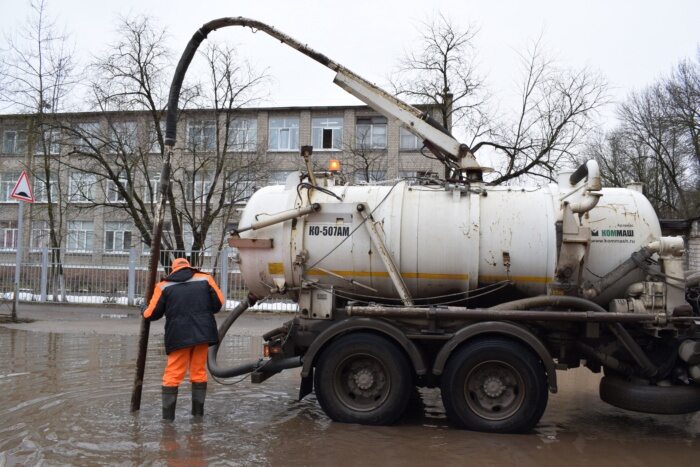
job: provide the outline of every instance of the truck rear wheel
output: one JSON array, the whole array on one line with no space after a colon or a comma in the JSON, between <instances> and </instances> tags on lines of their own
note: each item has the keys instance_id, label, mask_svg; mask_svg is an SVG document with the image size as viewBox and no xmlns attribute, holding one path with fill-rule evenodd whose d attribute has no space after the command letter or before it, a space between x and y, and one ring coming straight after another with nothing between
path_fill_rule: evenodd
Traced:
<instances>
[{"instance_id":1,"label":"truck rear wheel","mask_svg":"<svg viewBox=\"0 0 700 467\"><path fill-rule=\"evenodd\" d=\"M333 421L373 425L384 425L394 423L403 415L408 403L412 386L412 375L408 360L401 350L393 343L383 337L368 333L358 333L340 337L329 345L321 354L315 368L315 389L318 401L325 412Z\"/></svg>"},{"instance_id":2,"label":"truck rear wheel","mask_svg":"<svg viewBox=\"0 0 700 467\"><path fill-rule=\"evenodd\" d=\"M513 433L530 431L537 423L545 410L548 398L547 380L543 366L533 352L521 344L504 338L488 338L471 342L457 351L449 359L441 381L441 390L443 402L449 419L459 426L476 431L503 433Z\"/></svg>"}]
</instances>

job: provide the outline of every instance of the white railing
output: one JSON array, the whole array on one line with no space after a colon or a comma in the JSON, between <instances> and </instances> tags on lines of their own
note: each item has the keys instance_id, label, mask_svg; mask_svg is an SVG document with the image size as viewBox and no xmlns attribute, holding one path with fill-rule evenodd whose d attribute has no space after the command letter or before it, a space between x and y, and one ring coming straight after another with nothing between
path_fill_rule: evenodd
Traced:
<instances>
[{"instance_id":1,"label":"white railing","mask_svg":"<svg viewBox=\"0 0 700 467\"><path fill-rule=\"evenodd\" d=\"M116 304L130 306L139 306L143 301L147 282L149 255L136 248L123 252L75 252L46 248L28 252L22 262L21 269L19 301L50 303ZM231 309L248 293L236 265L233 261L232 251L226 248L218 252L191 252L167 250L162 251L159 266L159 277L165 277L166 269L163 263L169 264L176 257L187 257L195 267L214 276L227 300L226 308ZM0 252L0 297L7 300L13 299L15 263L14 252ZM253 309L258 311L293 312L298 309L292 301L266 300L257 304Z\"/></svg>"}]
</instances>

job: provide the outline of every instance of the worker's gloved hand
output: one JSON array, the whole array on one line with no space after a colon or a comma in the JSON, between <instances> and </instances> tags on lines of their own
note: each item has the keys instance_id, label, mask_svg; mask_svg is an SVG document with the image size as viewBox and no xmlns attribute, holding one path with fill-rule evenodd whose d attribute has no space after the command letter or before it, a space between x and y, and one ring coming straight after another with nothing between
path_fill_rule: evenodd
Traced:
<instances>
[{"instance_id":1,"label":"worker's gloved hand","mask_svg":"<svg viewBox=\"0 0 700 467\"><path fill-rule=\"evenodd\" d=\"M144 313L147 308L147 304L144 301L139 307L141 316L145 319L149 319L144 317Z\"/></svg>"}]
</instances>

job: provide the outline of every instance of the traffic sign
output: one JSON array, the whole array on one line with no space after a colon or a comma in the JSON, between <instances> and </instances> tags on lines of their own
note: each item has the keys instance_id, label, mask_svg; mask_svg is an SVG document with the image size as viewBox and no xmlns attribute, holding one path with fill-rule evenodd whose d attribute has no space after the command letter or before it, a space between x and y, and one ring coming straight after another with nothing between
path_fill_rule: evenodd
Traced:
<instances>
[{"instance_id":1,"label":"traffic sign","mask_svg":"<svg viewBox=\"0 0 700 467\"><path fill-rule=\"evenodd\" d=\"M32 203L36 201L35 200L29 181L26 171L23 171L20 176L11 193L10 196L15 199Z\"/></svg>"}]
</instances>

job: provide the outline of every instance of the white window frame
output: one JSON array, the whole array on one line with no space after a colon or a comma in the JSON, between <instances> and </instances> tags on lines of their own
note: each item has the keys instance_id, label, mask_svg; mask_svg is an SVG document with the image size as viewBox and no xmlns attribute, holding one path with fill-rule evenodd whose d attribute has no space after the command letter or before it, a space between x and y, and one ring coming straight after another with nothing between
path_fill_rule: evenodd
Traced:
<instances>
[{"instance_id":1,"label":"white window frame","mask_svg":"<svg viewBox=\"0 0 700 467\"><path fill-rule=\"evenodd\" d=\"M21 172L2 172L0 175L0 203L17 203L17 200L10 196L21 175Z\"/></svg>"},{"instance_id":2,"label":"white window frame","mask_svg":"<svg viewBox=\"0 0 700 467\"><path fill-rule=\"evenodd\" d=\"M46 189L46 183L42 180L36 177L35 178L33 188L33 192L35 199L35 203L48 203L48 193ZM52 203L57 203L58 201L59 188L58 181L51 176L48 183L52 196Z\"/></svg>"},{"instance_id":3,"label":"white window frame","mask_svg":"<svg viewBox=\"0 0 700 467\"><path fill-rule=\"evenodd\" d=\"M127 253L131 247L131 243L133 238L132 229L133 231L133 224L128 221L106 221L104 224L103 247L105 253L117 254L122 253ZM111 247L107 244L111 241Z\"/></svg>"},{"instance_id":4,"label":"white window frame","mask_svg":"<svg viewBox=\"0 0 700 467\"><path fill-rule=\"evenodd\" d=\"M186 194L186 201L193 201L200 204L205 203L207 195L212 190L212 181L213 173L206 171L199 171L195 174L190 173L188 183Z\"/></svg>"},{"instance_id":5,"label":"white window frame","mask_svg":"<svg viewBox=\"0 0 700 467\"><path fill-rule=\"evenodd\" d=\"M257 147L257 118L236 118L230 121L227 145L227 151L232 152L254 152Z\"/></svg>"},{"instance_id":6,"label":"white window frame","mask_svg":"<svg viewBox=\"0 0 700 467\"><path fill-rule=\"evenodd\" d=\"M45 248L48 248L50 244L50 229L49 222L45 220L35 220L31 223L30 246L30 251L39 251Z\"/></svg>"},{"instance_id":7,"label":"white window frame","mask_svg":"<svg viewBox=\"0 0 700 467\"><path fill-rule=\"evenodd\" d=\"M418 136L414 134L404 127L400 127L399 144L399 151L419 151L423 146L422 140Z\"/></svg>"},{"instance_id":8,"label":"white window frame","mask_svg":"<svg viewBox=\"0 0 700 467\"><path fill-rule=\"evenodd\" d=\"M343 117L317 117L312 119L312 145L315 151L338 151L342 150L343 124ZM325 136L330 133L330 146L326 147L324 146Z\"/></svg>"},{"instance_id":9,"label":"white window frame","mask_svg":"<svg viewBox=\"0 0 700 467\"><path fill-rule=\"evenodd\" d=\"M144 193L143 198L145 202L150 204L157 203L160 198L159 188L160 182L160 175L158 174L149 179L144 187ZM152 200L151 193L153 193L153 198ZM149 184L150 188L151 191L149 191Z\"/></svg>"},{"instance_id":10,"label":"white window frame","mask_svg":"<svg viewBox=\"0 0 700 467\"><path fill-rule=\"evenodd\" d=\"M27 133L25 129L13 128L11 129L5 129L3 133L2 149L2 153L10 155L20 155L26 152L27 137Z\"/></svg>"},{"instance_id":11,"label":"white window frame","mask_svg":"<svg viewBox=\"0 0 700 467\"><path fill-rule=\"evenodd\" d=\"M238 196L238 198L243 200L236 204L245 204L255 191L258 183L254 178L238 178L234 175L231 175L227 181L226 203L230 204L234 201L233 196L234 190Z\"/></svg>"},{"instance_id":12,"label":"white window frame","mask_svg":"<svg viewBox=\"0 0 700 467\"><path fill-rule=\"evenodd\" d=\"M158 142L156 129L154 124L152 123L150 127L149 133L148 150L150 154L161 154L161 149ZM160 129L164 140L165 138L165 127L166 129L165 121L161 120L159 123Z\"/></svg>"},{"instance_id":13,"label":"white window frame","mask_svg":"<svg viewBox=\"0 0 700 467\"><path fill-rule=\"evenodd\" d=\"M206 152L216 151L216 122L213 120L189 120L187 126L187 147L189 151L193 152L197 151ZM211 131L211 138L209 139L208 131Z\"/></svg>"},{"instance_id":14,"label":"white window frame","mask_svg":"<svg viewBox=\"0 0 700 467\"><path fill-rule=\"evenodd\" d=\"M119 192L117 185L112 179L107 180L107 184L105 194L106 202L112 204L122 204L126 202L126 198ZM129 187L128 180L120 177L119 180L121 184L125 186L127 191L129 191Z\"/></svg>"},{"instance_id":15,"label":"white window frame","mask_svg":"<svg viewBox=\"0 0 700 467\"><path fill-rule=\"evenodd\" d=\"M95 201L95 185L97 181L96 174L74 171L69 174L69 201L72 203L90 203Z\"/></svg>"},{"instance_id":16,"label":"white window frame","mask_svg":"<svg viewBox=\"0 0 700 467\"><path fill-rule=\"evenodd\" d=\"M185 248L185 252L188 256L192 254L193 234L191 226L189 223L184 223L182 227L183 227L183 241ZM212 256L211 232L211 230L207 237L204 241L203 249L198 251L205 256Z\"/></svg>"},{"instance_id":17,"label":"white window frame","mask_svg":"<svg viewBox=\"0 0 700 467\"><path fill-rule=\"evenodd\" d=\"M284 185L288 176L295 171L270 171L268 179L269 180L268 185Z\"/></svg>"},{"instance_id":18,"label":"white window frame","mask_svg":"<svg viewBox=\"0 0 700 467\"><path fill-rule=\"evenodd\" d=\"M47 155L59 155L60 153L61 134L60 129L45 129L39 132L38 136L39 136L38 140L35 145L34 152L36 156L44 155L44 144L47 144L49 150Z\"/></svg>"},{"instance_id":19,"label":"white window frame","mask_svg":"<svg viewBox=\"0 0 700 467\"><path fill-rule=\"evenodd\" d=\"M161 245L162 245L163 240L169 237L172 238L172 223L169 221L164 221L162 230ZM140 244L142 245L142 255L146 255L150 254L150 245L146 243L141 236Z\"/></svg>"},{"instance_id":20,"label":"white window frame","mask_svg":"<svg viewBox=\"0 0 700 467\"><path fill-rule=\"evenodd\" d=\"M388 122L386 117L373 117L356 117L356 147L361 149L370 150L383 150L387 149L387 136Z\"/></svg>"},{"instance_id":21,"label":"white window frame","mask_svg":"<svg viewBox=\"0 0 700 467\"><path fill-rule=\"evenodd\" d=\"M299 148L299 117L274 117L269 119L268 126L268 150L272 152L284 152L297 151ZM282 144L284 140L287 144Z\"/></svg>"},{"instance_id":22,"label":"white window frame","mask_svg":"<svg viewBox=\"0 0 700 467\"><path fill-rule=\"evenodd\" d=\"M100 138L101 130L101 124L96 121L92 121L88 122L80 122L75 124L74 128L77 133L83 136L74 135L73 147L84 152L92 151L91 147L86 144L89 144L98 149L101 148L102 143Z\"/></svg>"},{"instance_id":23,"label":"white window frame","mask_svg":"<svg viewBox=\"0 0 700 467\"><path fill-rule=\"evenodd\" d=\"M133 154L137 147L137 128L138 130L137 122L128 120L130 121L121 121L111 122L109 129L110 139L109 137L108 153L113 154L120 152L126 151L126 154Z\"/></svg>"},{"instance_id":24,"label":"white window frame","mask_svg":"<svg viewBox=\"0 0 700 467\"><path fill-rule=\"evenodd\" d=\"M17 247L18 235L18 226L16 220L2 220L0 223L0 251L15 251Z\"/></svg>"},{"instance_id":25,"label":"white window frame","mask_svg":"<svg viewBox=\"0 0 700 467\"><path fill-rule=\"evenodd\" d=\"M376 169L369 171L370 180L364 180L364 172L366 171L360 169L354 172L354 177L355 183L362 184L370 184L385 181L386 179L387 170L385 169L378 170Z\"/></svg>"},{"instance_id":26,"label":"white window frame","mask_svg":"<svg viewBox=\"0 0 700 467\"><path fill-rule=\"evenodd\" d=\"M76 220L74 221L68 221L67 228L67 251L72 252L79 252L88 253L92 252L94 239L94 221L88 221Z\"/></svg>"}]
</instances>

